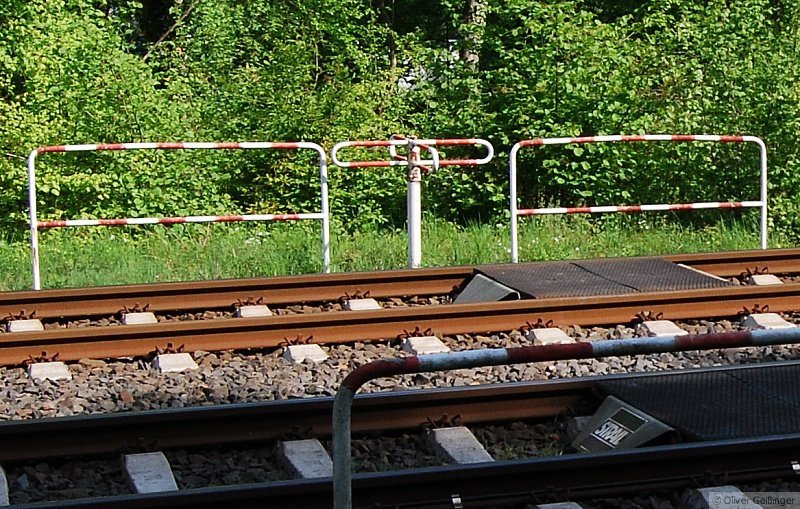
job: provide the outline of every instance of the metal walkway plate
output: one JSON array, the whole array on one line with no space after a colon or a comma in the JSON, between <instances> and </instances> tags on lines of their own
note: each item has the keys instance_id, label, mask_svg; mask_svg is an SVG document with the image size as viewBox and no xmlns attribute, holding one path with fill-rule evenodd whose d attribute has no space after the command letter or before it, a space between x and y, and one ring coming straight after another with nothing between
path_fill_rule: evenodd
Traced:
<instances>
[{"instance_id":1,"label":"metal walkway plate","mask_svg":"<svg viewBox=\"0 0 800 509\"><path fill-rule=\"evenodd\" d=\"M660 257L629 258L510 264L480 267L477 272L519 292L528 298L552 298L615 295L644 292L701 289L732 286L728 282L679 265Z\"/></svg>"},{"instance_id":2,"label":"metal walkway plate","mask_svg":"<svg viewBox=\"0 0 800 509\"><path fill-rule=\"evenodd\" d=\"M694 440L718 440L795 433L800 429L800 362L712 370L695 373L683 371L656 376L628 380L622 379L602 382L597 385L601 392L612 395L666 423Z\"/></svg>"}]
</instances>

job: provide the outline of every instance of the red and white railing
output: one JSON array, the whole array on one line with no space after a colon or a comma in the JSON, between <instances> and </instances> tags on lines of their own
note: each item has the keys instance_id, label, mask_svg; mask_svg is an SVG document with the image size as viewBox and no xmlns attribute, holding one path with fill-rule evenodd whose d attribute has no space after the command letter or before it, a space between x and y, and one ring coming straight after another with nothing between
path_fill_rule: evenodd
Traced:
<instances>
[{"instance_id":1,"label":"red and white railing","mask_svg":"<svg viewBox=\"0 0 800 509\"><path fill-rule=\"evenodd\" d=\"M510 175L510 201L512 262L518 263L518 217L553 214L606 213L627 213L653 211L666 211L712 209L761 208L761 229L760 242L762 250L767 248L767 160L765 143L759 138L754 136L688 135L614 135L568 138L546 138L526 140L517 143L511 148L509 169ZM760 199L751 201L721 202L708 202L681 204L663 204L550 208L518 208L517 197L517 154L521 148L533 146L579 144L610 142L662 142L674 142L756 143L760 151Z\"/></svg>"},{"instance_id":2,"label":"red and white railing","mask_svg":"<svg viewBox=\"0 0 800 509\"><path fill-rule=\"evenodd\" d=\"M346 141L335 144L331 152L332 163L344 168L353 168L403 166L418 166L434 167L429 171L434 171L440 167L447 166L474 166L488 163L493 158L494 152L493 146L486 140L474 138L456 139L420 139L410 138L400 135L392 135L389 140L360 141ZM347 161L341 161L338 157L338 152L345 147L388 147L393 160ZM488 151L484 157L475 159L440 159L434 147L449 146L477 146L483 146ZM407 146L410 154L419 154L419 149L425 149L433 158L426 160L421 159L409 161L407 157L398 154L396 148L399 146Z\"/></svg>"},{"instance_id":3,"label":"red and white railing","mask_svg":"<svg viewBox=\"0 0 800 509\"><path fill-rule=\"evenodd\" d=\"M327 179L327 159L325 151L318 144L307 142L226 142L217 143L196 142L167 142L163 143L135 143L68 145L40 147L32 151L28 158L28 176L32 259L33 289L41 289L38 247L38 230L49 228L87 226L107 226L228 222L261 221L318 220L322 221L322 245L323 267L326 273L330 271L330 218ZM46 153L69 152L144 150L195 150L197 149L222 150L292 150L307 149L314 150L319 156L321 205L321 212L290 214L267 214L136 218L110 219L88 219L45 221L39 221L37 217L37 207L35 173L35 161L38 154Z\"/></svg>"},{"instance_id":4,"label":"red and white railing","mask_svg":"<svg viewBox=\"0 0 800 509\"><path fill-rule=\"evenodd\" d=\"M421 174L433 172L444 166L474 166L488 163L494 155L493 146L486 140L474 138L464 139L414 139L394 134L389 140L365 141L347 141L338 143L332 148L331 159L335 165L345 168L364 168L406 166L407 170L408 258L410 268L419 268L422 259L421 238ZM389 149L390 160L340 161L338 152L347 147L356 147L367 148L384 147ZM441 159L435 147L448 146L477 146L486 148L486 156L475 159ZM396 149L401 146L407 147L407 155L399 154ZM423 150L429 154L430 159L424 159L420 157Z\"/></svg>"}]
</instances>

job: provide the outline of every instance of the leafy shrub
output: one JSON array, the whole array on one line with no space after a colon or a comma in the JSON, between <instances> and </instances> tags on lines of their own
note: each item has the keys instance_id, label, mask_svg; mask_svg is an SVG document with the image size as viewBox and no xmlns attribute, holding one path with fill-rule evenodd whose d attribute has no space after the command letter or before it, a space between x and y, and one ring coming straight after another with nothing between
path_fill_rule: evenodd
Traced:
<instances>
[{"instance_id":1,"label":"leafy shrub","mask_svg":"<svg viewBox=\"0 0 800 509\"><path fill-rule=\"evenodd\" d=\"M426 137L484 137L496 144L496 159L485 167L448 168L425 179L425 208L439 217L461 221L502 217L507 207L508 153L515 141L538 137L630 133L693 133L752 134L762 137L769 147L772 220L776 228L798 232L798 137L800 7L787 1L744 0L737 2L620 2L584 0L482 2L487 11L484 21L466 17L463 3L455 0L365 3L357 0L246 2L200 0L145 4L132 0L10 0L0 5L0 108L0 227L19 227L26 221L27 195L24 158L36 146L70 143L150 141L315 141L327 148L345 139L384 139L395 132ZM49 154L39 157L39 208L45 217L95 217L310 210L318 208L316 155L309 153L195 151L191 153ZM527 206L753 199L757 194L757 153L750 147L651 144L637 146L616 144L524 149L520 154L521 203ZM402 225L405 215L403 169L330 169L332 211L353 229L369 224ZM448 156L469 155L471 150L447 149ZM467 51L479 56L478 62L463 58Z\"/></svg>"}]
</instances>

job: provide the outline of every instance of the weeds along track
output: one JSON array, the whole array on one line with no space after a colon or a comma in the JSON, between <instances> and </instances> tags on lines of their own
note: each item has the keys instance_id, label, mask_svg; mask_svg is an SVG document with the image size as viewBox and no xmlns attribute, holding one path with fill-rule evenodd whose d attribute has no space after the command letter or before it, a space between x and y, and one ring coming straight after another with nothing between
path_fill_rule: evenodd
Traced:
<instances>
[{"instance_id":1,"label":"weeds along track","mask_svg":"<svg viewBox=\"0 0 800 509\"><path fill-rule=\"evenodd\" d=\"M708 317L728 317L760 311L785 312L800 310L800 284L794 283L770 286L736 286L727 288L631 294L618 296L541 299L470 304L448 304L447 294L473 273L472 267L270 278L254 280L116 287L38 292L10 292L2 295L8 316L62 316L85 309L80 316L96 315L124 309L174 310L228 307L255 302L301 307L300 311L265 317L209 320L187 320L182 317L153 324L103 327L91 322L86 326L51 325L43 331L0 334L0 365L16 365L35 359L78 360L146 356L159 351L213 351L273 348L287 344L308 342L328 344L392 339L413 334L453 335L515 330L548 324L556 327L627 323L647 317L675 320ZM675 256L667 259L726 278L761 272L792 274L800 271L800 249ZM339 304L308 307L309 302L317 303L364 295L389 298L390 307L377 310L338 312Z\"/></svg>"}]
</instances>

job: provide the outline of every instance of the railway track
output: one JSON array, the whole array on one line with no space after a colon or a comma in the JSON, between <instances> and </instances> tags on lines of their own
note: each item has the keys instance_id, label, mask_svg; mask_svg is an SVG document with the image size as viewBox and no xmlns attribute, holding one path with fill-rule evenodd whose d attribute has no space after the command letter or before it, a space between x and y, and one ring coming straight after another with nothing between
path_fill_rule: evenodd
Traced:
<instances>
[{"instance_id":1,"label":"railway track","mask_svg":"<svg viewBox=\"0 0 800 509\"><path fill-rule=\"evenodd\" d=\"M336 301L342 297L367 294L376 298L410 295L423 296L448 294L473 274L475 266L445 268L404 270L318 275L289 276L265 278L194 282L33 291L0 292L0 317L35 314L39 319L112 315L126 309L145 308L153 312L195 310L230 309L239 303L260 300L271 305L310 302ZM747 272L800 273L800 249L758 250L664 256L666 260L692 267L720 277L735 277Z\"/></svg>"},{"instance_id":2,"label":"railway track","mask_svg":"<svg viewBox=\"0 0 800 509\"><path fill-rule=\"evenodd\" d=\"M453 507L456 496L464 508L513 504L517 507L538 503L624 495L655 490L670 490L716 484L722 479L731 483L796 476L792 466L800 453L800 433L773 436L658 445L628 451L521 458L468 465L444 465L430 468L355 474L354 481L354 507ZM64 456L110 454L142 449L144 443L151 449L273 443L304 428L305 436L327 441L331 430L331 398L101 416L0 423L0 463L7 464L23 461L43 461ZM458 414L462 425L472 427L509 421L551 421L575 408L594 409L599 403L597 385L633 377L616 375L566 380L358 396L354 407L353 432L357 435L420 433L424 424ZM56 507L89 508L114 506L131 508L220 507L331 507L332 479L287 479L233 486L199 488L159 494L129 495L31 504L22 507ZM663 377L679 377L680 373L634 375L642 381ZM723 369L733 372L765 368L749 366ZM695 372L721 371L717 368ZM790 363L800 370L800 363Z\"/></svg>"},{"instance_id":3,"label":"railway track","mask_svg":"<svg viewBox=\"0 0 800 509\"><path fill-rule=\"evenodd\" d=\"M232 350L250 348L274 348L296 340L321 344L393 339L413 331L429 330L437 334L447 335L493 331L509 331L538 324L557 326L622 323L640 320L643 315L672 320L711 316L722 317L762 311L782 312L800 310L800 284L772 285L634 294L617 296L544 299L331 313L187 322L176 322L120 327L58 329L0 335L0 365L18 365L32 358L57 356L59 360L77 360L83 358L112 358L149 355L158 350L165 351L181 347L186 351Z\"/></svg>"},{"instance_id":4,"label":"railway track","mask_svg":"<svg viewBox=\"0 0 800 509\"><path fill-rule=\"evenodd\" d=\"M644 318L683 319L736 316L753 312L800 310L800 284L786 284L766 287L742 286L718 289L629 294L609 297L588 297L411 307L366 311L319 313L119 327L70 328L0 335L0 363L19 364L29 357L58 353L59 360L146 355L154 350L183 345L186 350L269 348L311 337L314 343L351 343L355 341L392 339L410 332L428 329L442 336L523 330L527 327L632 324ZM520 505L578 497L599 497L657 489L676 489L722 478L734 482L785 476L800 451L800 434L731 441L682 444L638 451L516 459L483 466L451 466L393 472L358 473L354 480L356 507L409 504L415 507L454 507L456 494L464 507L504 504ZM0 464L47 461L56 457L118 455L120 451L208 447L220 443L245 447L269 444L299 432L326 440L330 433L330 399L314 399L142 413L130 413L0 423ZM592 385L599 377L568 380L375 395L360 397L353 429L358 435L419 431L420 424L458 415L461 425L478 426L500 422L541 422L592 400ZM194 488L172 493L118 496L33 504L28 507L248 507L331 507L330 480L284 480L235 486ZM443 287L460 285L473 269L459 268L427 273L427 284L396 281L423 271L384 272L383 288L354 285L339 274L321 294L338 295L370 292L370 296L420 295L419 288L441 296ZM769 252L768 259L728 254L707 258L696 254L677 261L730 278L744 272L795 273L796 251ZM313 295L314 277L285 278L304 281L306 295ZM285 303L296 302L291 294L284 294ZM347 361L342 369L352 369L354 361Z\"/></svg>"}]
</instances>

